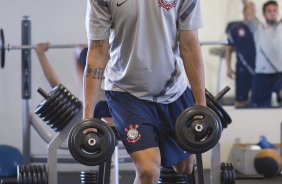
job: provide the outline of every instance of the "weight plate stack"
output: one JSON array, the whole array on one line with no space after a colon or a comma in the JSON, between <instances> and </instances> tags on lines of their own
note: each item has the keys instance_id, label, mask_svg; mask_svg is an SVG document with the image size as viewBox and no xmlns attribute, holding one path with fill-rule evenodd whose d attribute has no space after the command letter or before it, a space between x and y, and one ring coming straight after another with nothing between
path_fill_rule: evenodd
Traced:
<instances>
[{"instance_id":1,"label":"weight plate stack","mask_svg":"<svg viewBox=\"0 0 282 184\"><path fill-rule=\"evenodd\" d=\"M82 107L82 103L65 87L61 84L52 89L50 93L48 94L43 90L39 87L38 91L45 99L38 105L35 111L35 113L53 129L57 132L63 129L75 116L80 110Z\"/></svg>"},{"instance_id":2,"label":"weight plate stack","mask_svg":"<svg viewBox=\"0 0 282 184\"><path fill-rule=\"evenodd\" d=\"M236 176L235 170L232 164L233 163L221 163L220 173L221 179L221 184L235 184Z\"/></svg>"},{"instance_id":3,"label":"weight plate stack","mask_svg":"<svg viewBox=\"0 0 282 184\"><path fill-rule=\"evenodd\" d=\"M48 172L45 165L18 165L17 168L17 183L20 184L48 184Z\"/></svg>"},{"instance_id":4,"label":"weight plate stack","mask_svg":"<svg viewBox=\"0 0 282 184\"><path fill-rule=\"evenodd\" d=\"M81 171L80 175L81 179L81 184L98 184L98 171Z\"/></svg>"}]
</instances>

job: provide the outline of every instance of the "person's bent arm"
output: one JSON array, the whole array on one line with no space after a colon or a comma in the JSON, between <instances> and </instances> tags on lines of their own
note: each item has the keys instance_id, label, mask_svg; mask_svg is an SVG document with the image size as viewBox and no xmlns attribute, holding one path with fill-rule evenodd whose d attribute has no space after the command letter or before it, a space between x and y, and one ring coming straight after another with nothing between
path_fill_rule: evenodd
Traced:
<instances>
[{"instance_id":1,"label":"person's bent arm","mask_svg":"<svg viewBox=\"0 0 282 184\"><path fill-rule=\"evenodd\" d=\"M203 63L201 49L198 37L198 31L188 31L184 30L186 31L180 31L179 37L180 41L180 48L181 56L183 60L186 73L186 74L188 78L195 101L196 105L199 105L206 106L205 89L205 82L204 65Z\"/></svg>"},{"instance_id":2,"label":"person's bent arm","mask_svg":"<svg viewBox=\"0 0 282 184\"><path fill-rule=\"evenodd\" d=\"M256 19L256 15L254 3L248 0L241 0L243 1L244 11L244 15L247 21L249 21L255 19Z\"/></svg>"},{"instance_id":3,"label":"person's bent arm","mask_svg":"<svg viewBox=\"0 0 282 184\"><path fill-rule=\"evenodd\" d=\"M232 64L231 66L232 60L233 47L231 46L226 46L225 49L225 58L227 66L227 76L232 79L234 78L234 74L235 74L234 70L232 68Z\"/></svg>"},{"instance_id":4,"label":"person's bent arm","mask_svg":"<svg viewBox=\"0 0 282 184\"><path fill-rule=\"evenodd\" d=\"M50 64L45 54L49 47L49 43L38 43L35 50L43 71L45 76L52 88L60 84L60 81L57 75Z\"/></svg>"},{"instance_id":5,"label":"person's bent arm","mask_svg":"<svg viewBox=\"0 0 282 184\"><path fill-rule=\"evenodd\" d=\"M248 0L242 0L244 8L243 12L244 14L244 22L246 22L246 24L247 24L249 28L252 33L255 33L258 28L260 24L260 23L257 17L256 16L255 7L254 3Z\"/></svg>"},{"instance_id":6,"label":"person's bent arm","mask_svg":"<svg viewBox=\"0 0 282 184\"><path fill-rule=\"evenodd\" d=\"M83 105L84 103L83 112L83 119L89 119L93 117L94 108L97 101L99 92L101 88L101 84L104 77L104 70L107 64L109 57L108 49L109 47L109 43L108 39L104 40L93 40L89 41L86 66L84 71L83 82L84 87L83 88Z\"/></svg>"}]
</instances>

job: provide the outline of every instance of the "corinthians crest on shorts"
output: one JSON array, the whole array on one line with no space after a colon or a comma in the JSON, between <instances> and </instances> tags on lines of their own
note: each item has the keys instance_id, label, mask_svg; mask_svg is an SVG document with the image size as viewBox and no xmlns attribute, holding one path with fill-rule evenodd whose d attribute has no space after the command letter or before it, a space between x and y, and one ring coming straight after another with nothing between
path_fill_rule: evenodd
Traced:
<instances>
[{"instance_id":1,"label":"corinthians crest on shorts","mask_svg":"<svg viewBox=\"0 0 282 184\"><path fill-rule=\"evenodd\" d=\"M177 0L158 0L160 6L161 6L167 10L169 10L174 7L176 6L177 2Z\"/></svg>"},{"instance_id":2,"label":"corinthians crest on shorts","mask_svg":"<svg viewBox=\"0 0 282 184\"><path fill-rule=\"evenodd\" d=\"M130 124L132 125L129 125L129 129L127 128L125 128L125 130L127 133L127 141L131 143L135 143L139 140L141 139L141 135L137 129L139 128L139 125L135 124L137 125Z\"/></svg>"}]
</instances>

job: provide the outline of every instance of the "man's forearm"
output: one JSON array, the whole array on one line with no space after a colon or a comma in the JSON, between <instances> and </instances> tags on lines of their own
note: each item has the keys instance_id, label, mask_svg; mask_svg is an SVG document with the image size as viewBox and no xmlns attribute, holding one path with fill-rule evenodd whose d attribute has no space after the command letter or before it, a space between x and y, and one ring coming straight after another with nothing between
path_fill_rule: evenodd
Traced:
<instances>
[{"instance_id":1,"label":"man's forearm","mask_svg":"<svg viewBox=\"0 0 282 184\"><path fill-rule=\"evenodd\" d=\"M225 56L227 67L227 68L231 68L231 55L233 51L232 47L228 46L226 46L225 52Z\"/></svg>"},{"instance_id":2,"label":"man's forearm","mask_svg":"<svg viewBox=\"0 0 282 184\"><path fill-rule=\"evenodd\" d=\"M181 37L186 36L191 37L187 39L189 40L182 40L180 46L181 53L184 64L185 69L192 91L195 101L197 105L206 105L205 92L205 82L204 67L202 59L202 54L196 31L194 34L190 33L187 34L187 36L185 32Z\"/></svg>"},{"instance_id":3,"label":"man's forearm","mask_svg":"<svg viewBox=\"0 0 282 184\"><path fill-rule=\"evenodd\" d=\"M104 40L98 41L100 40L96 41L90 41L88 50L87 59L87 63L86 67L84 71L83 84L83 104L84 102L83 117L84 119L88 119L93 117L93 113L96 105L99 93L101 89L101 84L104 77L104 70L106 66L109 57L108 54L108 40Z\"/></svg>"},{"instance_id":4,"label":"man's forearm","mask_svg":"<svg viewBox=\"0 0 282 184\"><path fill-rule=\"evenodd\" d=\"M189 65L185 67L185 68L189 82L190 83L194 98L197 105L206 105L205 94L205 85L204 68L201 57L197 56L199 55L195 53L195 54L191 52L199 52L198 49L193 48L196 50L191 50L190 54L191 55L186 58L188 59L189 57ZM187 60L185 58L184 56L184 60ZM184 61L184 63L188 63L185 61Z\"/></svg>"},{"instance_id":5,"label":"man's forearm","mask_svg":"<svg viewBox=\"0 0 282 184\"><path fill-rule=\"evenodd\" d=\"M93 117L94 107L95 109L95 104L97 103L98 95L100 90L104 72L104 68L90 67L92 66L87 65L86 68L84 75L84 117L89 119Z\"/></svg>"},{"instance_id":6,"label":"man's forearm","mask_svg":"<svg viewBox=\"0 0 282 184\"><path fill-rule=\"evenodd\" d=\"M50 64L45 54L44 53L40 54L42 53L37 53L38 58L45 76L52 88L58 85L59 83L60 85L60 81L59 78L54 70Z\"/></svg>"},{"instance_id":7,"label":"man's forearm","mask_svg":"<svg viewBox=\"0 0 282 184\"><path fill-rule=\"evenodd\" d=\"M244 11L245 17L246 20L249 21L256 18L255 9L254 3L251 1L247 0L243 0Z\"/></svg>"}]
</instances>

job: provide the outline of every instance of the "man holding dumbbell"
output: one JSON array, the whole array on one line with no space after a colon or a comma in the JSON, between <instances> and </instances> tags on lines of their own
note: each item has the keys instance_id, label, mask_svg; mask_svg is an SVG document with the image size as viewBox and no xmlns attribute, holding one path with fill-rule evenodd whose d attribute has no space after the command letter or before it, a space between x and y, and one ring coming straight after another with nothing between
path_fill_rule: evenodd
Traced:
<instances>
[{"instance_id":1,"label":"man holding dumbbell","mask_svg":"<svg viewBox=\"0 0 282 184\"><path fill-rule=\"evenodd\" d=\"M195 160L193 155L186 152L176 143L174 130L177 117L185 109L194 105L206 106L205 92L204 69L198 35L198 30L202 25L199 1L187 0L161 0L157 1L137 0L88 0L86 24L89 42L89 48L87 56L87 64L84 74L84 100L83 119L89 119L93 117L94 106L102 83L105 90L106 98L121 140L134 162L136 169L135 183L142 184L156 184L160 174L160 166L172 166L177 173L191 174Z\"/></svg>"}]
</instances>

